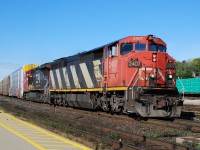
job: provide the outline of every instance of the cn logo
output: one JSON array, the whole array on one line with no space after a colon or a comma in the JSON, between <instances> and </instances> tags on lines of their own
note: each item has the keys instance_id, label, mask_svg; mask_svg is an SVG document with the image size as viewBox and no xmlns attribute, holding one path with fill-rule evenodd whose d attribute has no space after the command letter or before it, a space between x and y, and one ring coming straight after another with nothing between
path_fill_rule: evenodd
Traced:
<instances>
[{"instance_id":1,"label":"cn logo","mask_svg":"<svg viewBox=\"0 0 200 150\"><path fill-rule=\"evenodd\" d=\"M145 71L146 73L146 74L150 74L153 70L154 74L156 72L156 68L139 68L139 77L137 77L141 80L145 80ZM157 70L158 74L159 74L163 81L165 81L165 78L162 73L158 68ZM148 76L146 75L146 80L149 80Z\"/></svg>"}]
</instances>

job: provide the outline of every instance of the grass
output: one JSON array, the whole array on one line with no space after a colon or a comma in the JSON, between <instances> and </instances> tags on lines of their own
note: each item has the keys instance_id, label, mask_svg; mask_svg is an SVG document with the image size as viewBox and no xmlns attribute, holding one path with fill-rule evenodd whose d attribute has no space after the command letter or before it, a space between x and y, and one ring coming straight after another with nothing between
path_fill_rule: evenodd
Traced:
<instances>
[{"instance_id":1,"label":"grass","mask_svg":"<svg viewBox=\"0 0 200 150\"><path fill-rule=\"evenodd\" d=\"M120 135L116 133L112 133L108 136L108 140L109 139L116 141L119 141L120 139Z\"/></svg>"},{"instance_id":2,"label":"grass","mask_svg":"<svg viewBox=\"0 0 200 150\"><path fill-rule=\"evenodd\" d=\"M186 141L185 146L193 148L193 147L198 148L200 148L200 144L199 144L195 142L187 142Z\"/></svg>"},{"instance_id":3,"label":"grass","mask_svg":"<svg viewBox=\"0 0 200 150\"><path fill-rule=\"evenodd\" d=\"M104 149L110 149L111 144L110 143L107 139L118 140L119 140L119 135L114 133L105 133L105 132L87 125L82 124L71 121L67 121L59 117L54 116L40 112L37 112L30 109L29 110L23 107L24 106L13 105L9 103L4 103L4 105L1 105L0 108L6 112L11 114L19 118L22 118L27 120L27 121L59 134L70 139L78 142L83 144L88 143L86 144L90 147L98 147L99 150ZM108 137L106 138L108 139L103 138L99 140L94 139L93 136L87 135L80 132L77 130L88 131L94 133L98 133L104 137Z\"/></svg>"},{"instance_id":4,"label":"grass","mask_svg":"<svg viewBox=\"0 0 200 150\"><path fill-rule=\"evenodd\" d=\"M31 109L27 109L22 106L16 106L14 103L13 105L9 103L3 102L5 103L0 103L0 108L4 110L5 112L12 113L14 116L25 119L32 123L52 131L57 133L72 140L77 141L83 144L88 143L86 144L90 147L98 147L98 150L103 149L110 149L111 145L108 141L108 139L110 139L115 141L119 141L120 138L120 134L116 133L108 132L102 130L91 125L87 125L79 123L75 121L70 121L63 118L42 112L35 111ZM151 138L157 138L164 137L173 139L175 142L175 138L171 137L171 134L174 134L174 130L171 129L169 130L159 132L147 131L149 132L144 132L144 136ZM101 138L97 140L92 136L84 134L78 131L78 130L89 131L87 132L97 133L103 137L107 137L105 138ZM132 145L137 145L137 141L134 140L136 139L126 139L126 143ZM200 148L200 145L194 143L192 144L189 143L191 147L193 147ZM179 132L181 133L176 133L182 135L183 135L183 133ZM143 128L143 125L139 127ZM123 139L123 143L124 141L125 139Z\"/></svg>"}]
</instances>

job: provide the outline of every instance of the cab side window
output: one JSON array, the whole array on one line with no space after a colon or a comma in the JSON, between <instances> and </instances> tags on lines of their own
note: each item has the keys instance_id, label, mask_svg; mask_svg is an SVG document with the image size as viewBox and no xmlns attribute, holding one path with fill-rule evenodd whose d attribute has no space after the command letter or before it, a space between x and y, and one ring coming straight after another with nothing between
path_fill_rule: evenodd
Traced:
<instances>
[{"instance_id":1,"label":"cab side window","mask_svg":"<svg viewBox=\"0 0 200 150\"><path fill-rule=\"evenodd\" d=\"M122 55L130 52L133 50L133 44L131 43L122 43L120 47L120 52Z\"/></svg>"},{"instance_id":2,"label":"cab side window","mask_svg":"<svg viewBox=\"0 0 200 150\"><path fill-rule=\"evenodd\" d=\"M108 48L105 52L105 57L108 58L110 54L110 50Z\"/></svg>"}]
</instances>

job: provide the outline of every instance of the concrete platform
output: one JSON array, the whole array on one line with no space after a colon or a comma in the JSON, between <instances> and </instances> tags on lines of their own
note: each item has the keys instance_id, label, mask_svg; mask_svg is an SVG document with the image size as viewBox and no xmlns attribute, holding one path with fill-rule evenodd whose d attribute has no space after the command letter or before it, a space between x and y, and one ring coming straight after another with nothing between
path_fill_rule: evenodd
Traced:
<instances>
[{"instance_id":1,"label":"concrete platform","mask_svg":"<svg viewBox=\"0 0 200 150\"><path fill-rule=\"evenodd\" d=\"M18 137L18 136L7 130L1 126L0 127L0 141L1 149L4 150L37 150L39 149L35 147L21 138Z\"/></svg>"},{"instance_id":2,"label":"concrete platform","mask_svg":"<svg viewBox=\"0 0 200 150\"><path fill-rule=\"evenodd\" d=\"M77 143L53 133L34 125L16 118L8 114L7 114L0 110L0 143L1 147L0 149L5 150L57 150L91 150L91 149L81 144Z\"/></svg>"}]
</instances>

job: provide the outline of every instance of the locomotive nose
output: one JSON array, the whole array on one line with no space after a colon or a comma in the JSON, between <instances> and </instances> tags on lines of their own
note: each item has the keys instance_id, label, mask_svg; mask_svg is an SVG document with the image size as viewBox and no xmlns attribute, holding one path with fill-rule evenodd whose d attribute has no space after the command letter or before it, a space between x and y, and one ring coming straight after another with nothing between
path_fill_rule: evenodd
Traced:
<instances>
[{"instance_id":1,"label":"locomotive nose","mask_svg":"<svg viewBox=\"0 0 200 150\"><path fill-rule=\"evenodd\" d=\"M166 67L167 57L166 53L160 52L159 52L155 51L157 52L152 52L151 55L152 55L151 58L151 62L153 67L151 73L146 74L146 76L150 77L149 78L149 85L154 87L159 86L165 86L166 84L166 80L165 73Z\"/></svg>"}]
</instances>

